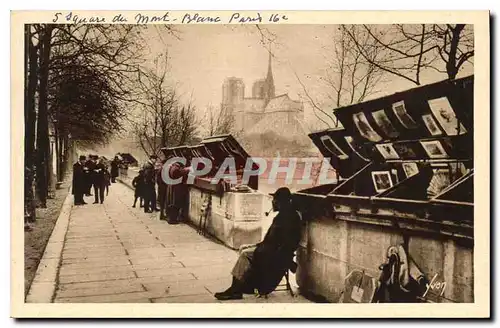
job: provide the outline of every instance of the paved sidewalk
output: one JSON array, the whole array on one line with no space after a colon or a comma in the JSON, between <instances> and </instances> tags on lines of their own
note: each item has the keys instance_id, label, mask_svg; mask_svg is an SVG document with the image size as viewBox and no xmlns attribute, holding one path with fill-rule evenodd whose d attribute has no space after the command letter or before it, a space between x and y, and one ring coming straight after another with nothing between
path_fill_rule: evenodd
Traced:
<instances>
[{"instance_id":1,"label":"paved sidewalk","mask_svg":"<svg viewBox=\"0 0 500 328\"><path fill-rule=\"evenodd\" d=\"M167 302L171 303L182 302L196 303L217 302L212 293L224 290L231 284L230 271L237 257L237 253L221 244L198 234L195 229L185 224L171 225L157 219L157 215L144 213L141 208L132 208L133 192L122 183L114 183L111 187L104 204L91 204L94 197L85 197L89 205L72 207L59 270L54 302L94 302L110 303L115 302L130 303ZM268 299L258 298L252 295L245 295L244 299L233 302L308 302L303 297L291 297L285 290L272 293Z\"/></svg>"}]
</instances>

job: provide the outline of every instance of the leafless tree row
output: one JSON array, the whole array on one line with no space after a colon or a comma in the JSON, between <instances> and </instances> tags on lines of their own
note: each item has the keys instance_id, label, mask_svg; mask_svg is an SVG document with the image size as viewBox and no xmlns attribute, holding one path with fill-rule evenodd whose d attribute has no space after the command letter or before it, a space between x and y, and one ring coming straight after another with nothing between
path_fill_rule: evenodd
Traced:
<instances>
[{"instance_id":1,"label":"leafless tree row","mask_svg":"<svg viewBox=\"0 0 500 328\"><path fill-rule=\"evenodd\" d=\"M122 129L124 118L131 103L136 99L135 84L143 62L142 34L144 30L144 26L118 25L67 25L33 24L25 26L25 194L25 218L29 221L35 220L33 181L36 181L36 194L39 206L44 207L56 180L62 180L70 159L69 154L75 141L82 143L105 143L112 134ZM57 175L52 177L52 155L54 151L57 159ZM171 30L170 26L165 26L166 30Z\"/></svg>"},{"instance_id":2,"label":"leafless tree row","mask_svg":"<svg viewBox=\"0 0 500 328\"><path fill-rule=\"evenodd\" d=\"M140 94L138 98L138 113L133 121L133 125L136 137L139 144L147 155L157 154L162 147L172 147L196 142L198 137L198 129L199 121L196 115L196 109L191 102L183 103L180 96L177 91L176 84L168 79L169 68L168 53L164 53L156 57L154 61L154 68L144 70L138 80L138 85Z\"/></svg>"}]
</instances>

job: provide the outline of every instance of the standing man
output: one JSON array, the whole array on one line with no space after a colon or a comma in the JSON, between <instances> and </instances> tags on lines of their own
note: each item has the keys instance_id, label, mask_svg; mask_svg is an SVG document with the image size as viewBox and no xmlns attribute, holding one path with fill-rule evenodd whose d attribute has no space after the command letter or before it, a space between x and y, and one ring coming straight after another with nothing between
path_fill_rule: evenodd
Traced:
<instances>
[{"instance_id":1,"label":"standing man","mask_svg":"<svg viewBox=\"0 0 500 328\"><path fill-rule=\"evenodd\" d=\"M155 191L156 177L155 171L157 156L155 155L151 155L148 160L145 164L143 168L144 172L144 212L151 213L154 211L159 211L156 206L156 189Z\"/></svg>"},{"instance_id":2,"label":"standing man","mask_svg":"<svg viewBox=\"0 0 500 328\"><path fill-rule=\"evenodd\" d=\"M156 179L158 187L158 200L160 207L160 220L165 220L165 212L166 204L167 184L163 181L162 176L162 171L163 165L165 165L166 160L163 160L161 164L159 169L157 170L156 175Z\"/></svg>"},{"instance_id":3,"label":"standing man","mask_svg":"<svg viewBox=\"0 0 500 328\"><path fill-rule=\"evenodd\" d=\"M181 178L181 183L177 184L167 184L165 199L166 199L166 210L167 220L169 224L177 224L183 220L187 214L187 209L189 193L188 187L186 183L187 177L192 170L192 167L187 167L182 163L178 161L171 164L168 168L169 177L174 180Z\"/></svg>"},{"instance_id":4,"label":"standing man","mask_svg":"<svg viewBox=\"0 0 500 328\"><path fill-rule=\"evenodd\" d=\"M118 169L119 165L119 161L118 156L115 156L112 162L111 163L111 183L115 183L116 181L115 182L116 177L118 177L119 170Z\"/></svg>"},{"instance_id":5,"label":"standing man","mask_svg":"<svg viewBox=\"0 0 500 328\"><path fill-rule=\"evenodd\" d=\"M93 182L95 199L94 204L98 204L100 202L102 205L104 201L105 177L104 174L105 174L106 168L104 164L104 159L103 161L102 157L96 165L93 172Z\"/></svg>"},{"instance_id":6,"label":"standing man","mask_svg":"<svg viewBox=\"0 0 500 328\"><path fill-rule=\"evenodd\" d=\"M86 180L87 188L85 194L87 196L92 196L92 188L94 180L94 171L96 164L94 155L89 155L89 158L85 164L86 169Z\"/></svg>"},{"instance_id":7,"label":"standing man","mask_svg":"<svg viewBox=\"0 0 500 328\"><path fill-rule=\"evenodd\" d=\"M86 183L85 179L84 166L86 158L83 154L79 158L79 160L73 166L72 194L74 195L74 205L83 205L87 203L83 200L83 196L86 190Z\"/></svg>"}]
</instances>

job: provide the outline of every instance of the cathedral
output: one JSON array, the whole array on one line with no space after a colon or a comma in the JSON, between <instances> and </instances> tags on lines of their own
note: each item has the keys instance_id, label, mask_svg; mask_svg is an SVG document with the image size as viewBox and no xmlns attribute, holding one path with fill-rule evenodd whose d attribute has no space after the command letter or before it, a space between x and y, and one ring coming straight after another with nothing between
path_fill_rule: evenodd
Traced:
<instances>
[{"instance_id":1,"label":"cathedral","mask_svg":"<svg viewBox=\"0 0 500 328\"><path fill-rule=\"evenodd\" d=\"M258 80L253 83L251 97L245 97L245 85L242 78L230 77L225 80L222 90L222 109L228 114L233 116L234 122L234 131L246 135L260 135L268 133L275 133L286 140L302 140L308 133L304 125L304 110L302 102L291 100L288 94L284 94L276 96L272 68L271 53L269 53L268 69L266 77Z\"/></svg>"}]
</instances>

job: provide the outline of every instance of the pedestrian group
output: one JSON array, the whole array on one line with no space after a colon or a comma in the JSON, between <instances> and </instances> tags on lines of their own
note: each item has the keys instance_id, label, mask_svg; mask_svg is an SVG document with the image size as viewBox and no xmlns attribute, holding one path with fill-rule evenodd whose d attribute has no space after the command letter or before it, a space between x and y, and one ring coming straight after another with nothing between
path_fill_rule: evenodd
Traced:
<instances>
[{"instance_id":1,"label":"pedestrian group","mask_svg":"<svg viewBox=\"0 0 500 328\"><path fill-rule=\"evenodd\" d=\"M111 163L111 173L108 169L108 166L104 157L100 157L96 155L89 155L87 160L86 155L81 155L78 160L73 166L72 194L74 195L74 205L83 205L87 204L84 199L84 196L94 196L94 204L103 204L105 196L109 195L109 187L111 182L115 183L115 179L118 175L118 170L119 160L117 156ZM94 193L92 195L92 188Z\"/></svg>"}]
</instances>

